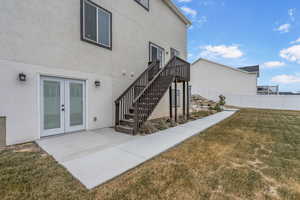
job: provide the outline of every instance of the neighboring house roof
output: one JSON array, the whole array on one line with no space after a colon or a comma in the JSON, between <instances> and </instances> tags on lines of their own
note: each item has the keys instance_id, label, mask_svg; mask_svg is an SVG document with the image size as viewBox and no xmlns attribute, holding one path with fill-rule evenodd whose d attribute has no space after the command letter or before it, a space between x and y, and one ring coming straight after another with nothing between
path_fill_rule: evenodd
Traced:
<instances>
[{"instance_id":1,"label":"neighboring house roof","mask_svg":"<svg viewBox=\"0 0 300 200\"><path fill-rule=\"evenodd\" d=\"M170 7L168 8L172 8L171 9L185 24L189 26L193 24L192 23L179 9L172 1L173 0L161 0L163 1Z\"/></svg>"},{"instance_id":2,"label":"neighboring house roof","mask_svg":"<svg viewBox=\"0 0 300 200\"><path fill-rule=\"evenodd\" d=\"M254 65L256 66L252 66L240 67L238 69L253 73L254 72L258 74L259 77L260 72L259 74L260 70L259 65Z\"/></svg>"},{"instance_id":3,"label":"neighboring house roof","mask_svg":"<svg viewBox=\"0 0 300 200\"><path fill-rule=\"evenodd\" d=\"M251 74L257 74L257 72L251 72L244 70L240 70L242 69L232 67L222 64L216 62L201 58L200 58L197 60L193 63L192 62L192 66L201 61L203 61L218 65L222 67L224 67L231 70L237 71L242 73Z\"/></svg>"},{"instance_id":4,"label":"neighboring house roof","mask_svg":"<svg viewBox=\"0 0 300 200\"><path fill-rule=\"evenodd\" d=\"M300 95L300 93L288 92L279 92L279 95Z\"/></svg>"}]
</instances>

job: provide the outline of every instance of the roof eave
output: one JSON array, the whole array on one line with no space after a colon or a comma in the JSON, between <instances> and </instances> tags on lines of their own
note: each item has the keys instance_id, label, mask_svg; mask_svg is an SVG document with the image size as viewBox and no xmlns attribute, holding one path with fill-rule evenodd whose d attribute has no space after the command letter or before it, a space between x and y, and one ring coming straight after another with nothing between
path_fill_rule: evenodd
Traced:
<instances>
[{"instance_id":1,"label":"roof eave","mask_svg":"<svg viewBox=\"0 0 300 200\"><path fill-rule=\"evenodd\" d=\"M192 24L192 23L179 9L171 0L163 0L172 10L187 26L191 26Z\"/></svg>"},{"instance_id":2,"label":"roof eave","mask_svg":"<svg viewBox=\"0 0 300 200\"><path fill-rule=\"evenodd\" d=\"M250 72L238 69L239 68L236 68L229 66L219 63L206 59L202 58L200 58L198 59L191 64L191 66L192 66L199 62L199 61L203 61L218 65L224 67L225 67L232 70L247 74L256 75L260 76L259 75L259 73L257 72Z\"/></svg>"}]
</instances>

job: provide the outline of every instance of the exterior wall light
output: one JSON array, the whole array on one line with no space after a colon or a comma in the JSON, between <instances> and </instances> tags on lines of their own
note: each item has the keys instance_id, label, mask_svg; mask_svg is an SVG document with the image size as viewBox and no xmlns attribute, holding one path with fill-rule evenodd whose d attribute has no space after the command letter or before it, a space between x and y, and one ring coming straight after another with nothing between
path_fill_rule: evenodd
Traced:
<instances>
[{"instance_id":1,"label":"exterior wall light","mask_svg":"<svg viewBox=\"0 0 300 200\"><path fill-rule=\"evenodd\" d=\"M101 82L98 80L97 80L94 82L95 86L96 87L100 87L101 86Z\"/></svg>"},{"instance_id":2,"label":"exterior wall light","mask_svg":"<svg viewBox=\"0 0 300 200\"><path fill-rule=\"evenodd\" d=\"M24 73L20 73L18 77L19 77L19 81L24 82L26 81L26 75Z\"/></svg>"}]
</instances>

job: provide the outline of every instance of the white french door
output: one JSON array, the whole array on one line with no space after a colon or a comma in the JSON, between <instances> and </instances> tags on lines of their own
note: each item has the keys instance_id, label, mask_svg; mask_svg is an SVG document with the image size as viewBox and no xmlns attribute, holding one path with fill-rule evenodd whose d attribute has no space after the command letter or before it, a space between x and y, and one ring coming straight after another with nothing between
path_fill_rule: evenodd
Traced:
<instances>
[{"instance_id":1,"label":"white french door","mask_svg":"<svg viewBox=\"0 0 300 200\"><path fill-rule=\"evenodd\" d=\"M47 77L41 77L41 128L42 126L41 136L47 136L60 134L64 133L77 131L85 129L85 100L86 102L85 93L85 81L66 79Z\"/></svg>"},{"instance_id":2,"label":"white french door","mask_svg":"<svg viewBox=\"0 0 300 200\"><path fill-rule=\"evenodd\" d=\"M65 80L65 103L66 107L65 114L65 121L66 119L65 126L66 132L71 132L85 129L85 83L84 81L74 80Z\"/></svg>"}]
</instances>

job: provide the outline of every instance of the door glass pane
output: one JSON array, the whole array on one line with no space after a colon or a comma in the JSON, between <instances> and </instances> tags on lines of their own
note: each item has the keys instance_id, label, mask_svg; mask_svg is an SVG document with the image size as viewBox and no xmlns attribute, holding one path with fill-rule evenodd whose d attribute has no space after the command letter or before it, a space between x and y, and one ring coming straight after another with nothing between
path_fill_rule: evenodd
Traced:
<instances>
[{"instance_id":1,"label":"door glass pane","mask_svg":"<svg viewBox=\"0 0 300 200\"><path fill-rule=\"evenodd\" d=\"M160 61L160 66L163 66L164 64L164 51L163 49L153 45L151 45L150 52L151 50L150 56L151 54L151 61Z\"/></svg>"},{"instance_id":2,"label":"door glass pane","mask_svg":"<svg viewBox=\"0 0 300 200\"><path fill-rule=\"evenodd\" d=\"M84 14L85 20L85 36L86 38L91 40L97 42L97 8L93 6L88 3L85 2L84 7L85 5L84 13L85 11L85 16Z\"/></svg>"},{"instance_id":3,"label":"door glass pane","mask_svg":"<svg viewBox=\"0 0 300 200\"><path fill-rule=\"evenodd\" d=\"M157 61L158 60L157 55L157 48L153 46L151 48L151 57L152 55L151 59L153 59L150 61Z\"/></svg>"},{"instance_id":4,"label":"door glass pane","mask_svg":"<svg viewBox=\"0 0 300 200\"><path fill-rule=\"evenodd\" d=\"M158 60L159 60L161 65L163 65L163 51L159 49L158 54Z\"/></svg>"},{"instance_id":5,"label":"door glass pane","mask_svg":"<svg viewBox=\"0 0 300 200\"><path fill-rule=\"evenodd\" d=\"M44 81L44 89L43 87L44 93L44 128L45 130L52 129L60 128L61 126L61 116L60 108L61 104L60 99L60 82L56 81Z\"/></svg>"},{"instance_id":6,"label":"door glass pane","mask_svg":"<svg viewBox=\"0 0 300 200\"><path fill-rule=\"evenodd\" d=\"M100 9L99 8L98 17L98 33L99 43L102 44L106 46L110 46L110 14Z\"/></svg>"},{"instance_id":7,"label":"door glass pane","mask_svg":"<svg viewBox=\"0 0 300 200\"><path fill-rule=\"evenodd\" d=\"M70 126L74 126L83 125L83 88L83 84L79 83L70 83Z\"/></svg>"}]
</instances>

